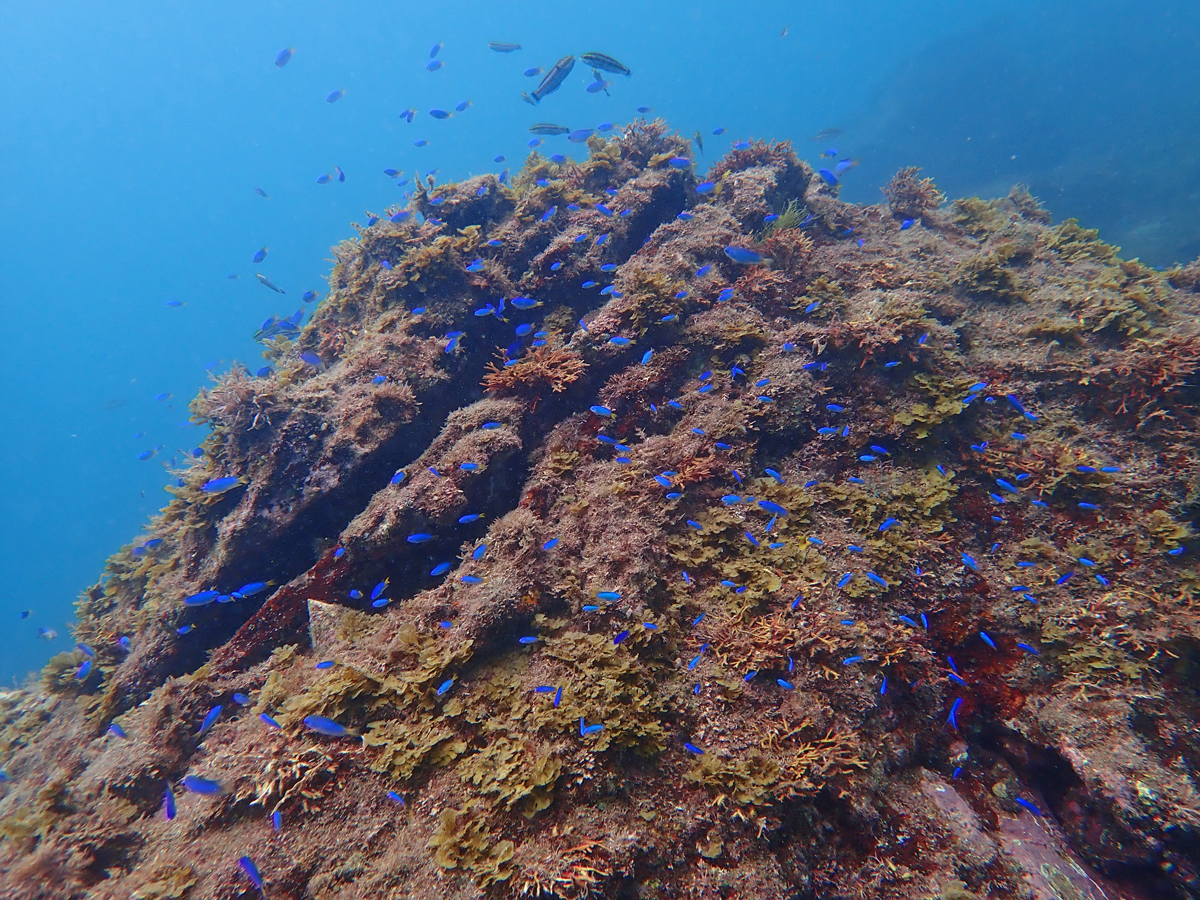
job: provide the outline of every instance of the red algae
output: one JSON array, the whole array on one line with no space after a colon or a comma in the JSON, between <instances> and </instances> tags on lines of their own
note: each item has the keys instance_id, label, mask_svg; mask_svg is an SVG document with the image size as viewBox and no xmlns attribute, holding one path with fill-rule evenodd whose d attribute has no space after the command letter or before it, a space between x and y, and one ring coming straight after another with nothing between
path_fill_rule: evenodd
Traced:
<instances>
[{"instance_id":1,"label":"red algae","mask_svg":"<svg viewBox=\"0 0 1200 900\"><path fill-rule=\"evenodd\" d=\"M163 542L147 552L120 551L79 603L76 639L91 650L56 656L38 683L0 696L0 894L6 898L237 898L250 891L238 859L252 858L268 897L413 897L1180 898L1200 896L1197 567L1198 263L1161 274L1128 260L1073 221L1056 226L1028 192L951 204L914 168L899 172L880 207L848 205L785 144L750 143L715 164L702 195L692 170L671 165L689 146L660 122L639 122L613 138L590 138L588 161L558 165L535 154L509 187L490 175L417 191L414 217L382 218L336 249L329 293L298 337L271 340L272 375L256 379L237 368L192 404L214 431L148 530ZM185 775L219 783L219 794L187 794L178 788ZM765 263L735 263L728 246L753 249ZM238 488L213 497L203 484L237 477ZM187 607L183 600L211 589L219 602ZM303 726L312 715L336 724L320 735ZM218 704L224 710L203 736L199 722ZM168 789L176 794L174 819L160 814Z\"/></svg>"}]
</instances>

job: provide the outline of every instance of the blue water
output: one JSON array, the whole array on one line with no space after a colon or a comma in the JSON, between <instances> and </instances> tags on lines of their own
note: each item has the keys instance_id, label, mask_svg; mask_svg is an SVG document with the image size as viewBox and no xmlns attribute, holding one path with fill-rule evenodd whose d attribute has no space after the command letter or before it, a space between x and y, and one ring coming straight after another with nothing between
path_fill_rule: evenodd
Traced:
<instances>
[{"instance_id":1,"label":"blue water","mask_svg":"<svg viewBox=\"0 0 1200 900\"><path fill-rule=\"evenodd\" d=\"M353 234L350 223L403 197L383 168L437 172L440 181L509 166L519 167L533 122L550 121L576 128L630 121L644 104L685 134L704 133L707 162L741 136L789 139L812 161L828 146L863 163L845 177L845 199L876 203L880 186L900 165L921 165L952 195L1005 193L1014 182L1027 182L1059 218L1076 215L1133 254L1160 266L1200 253L1199 14L1194 4L960 2L777 2L443 3L47 2L0 8L0 169L5 175L0 220L0 303L6 340L0 359L0 573L0 678L20 677L68 647L73 601L98 576L105 558L134 536L166 499L164 462L199 445L204 432L188 424L187 399L234 360L262 365L252 334L268 315L294 313L305 290L324 290L331 245ZM606 51L634 69L632 79L612 75L611 97L584 92L591 73L580 64L562 89L534 109L519 99L538 82L521 71L589 50ZM445 122L426 113L470 99L474 105ZM491 40L520 42L524 49L507 56L486 49ZM441 41L444 69L428 73L429 50ZM280 297L253 280L258 270L288 292ZM807 140L830 126L845 129L832 143ZM315 183L337 165L346 172L346 183ZM556 137L543 149L580 154L579 148ZM297 52L283 69L273 59L287 45ZM414 125L398 119L407 106L419 110ZM59 631L53 642L37 639L41 627ZM264 245L270 252L259 266L250 259Z\"/></svg>"}]
</instances>

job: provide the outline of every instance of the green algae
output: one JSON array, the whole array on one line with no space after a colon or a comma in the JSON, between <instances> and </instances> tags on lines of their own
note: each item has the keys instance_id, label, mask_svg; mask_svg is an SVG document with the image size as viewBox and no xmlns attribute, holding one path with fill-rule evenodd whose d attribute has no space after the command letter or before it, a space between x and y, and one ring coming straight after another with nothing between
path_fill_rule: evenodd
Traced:
<instances>
[{"instance_id":1,"label":"green algae","mask_svg":"<svg viewBox=\"0 0 1200 900\"><path fill-rule=\"evenodd\" d=\"M951 205L952 222L974 236L982 238L988 234L1002 229L1007 223L1007 218L997 207L997 203L974 197L955 200Z\"/></svg>"},{"instance_id":2,"label":"green algae","mask_svg":"<svg viewBox=\"0 0 1200 900\"><path fill-rule=\"evenodd\" d=\"M833 315L844 314L847 307L845 294L841 285L836 281L821 275L808 284L803 295L797 298L790 306L795 310L806 310L813 302L821 305L808 315L824 318Z\"/></svg>"},{"instance_id":3,"label":"green algae","mask_svg":"<svg viewBox=\"0 0 1200 900\"><path fill-rule=\"evenodd\" d=\"M44 783L38 786L30 804L20 806L0 819L0 840L8 841L29 850L39 841L47 837L59 821L78 809L72 801L70 772L59 769Z\"/></svg>"},{"instance_id":4,"label":"green algae","mask_svg":"<svg viewBox=\"0 0 1200 900\"><path fill-rule=\"evenodd\" d=\"M753 807L766 805L774 799L776 789L783 779L783 767L763 752L754 752L745 757L732 759L722 758L714 754L706 754L683 776L686 780L702 784L723 798L729 798L740 806Z\"/></svg>"},{"instance_id":5,"label":"green algae","mask_svg":"<svg viewBox=\"0 0 1200 900\"><path fill-rule=\"evenodd\" d=\"M551 806L554 787L563 771L563 762L550 747L537 748L529 741L499 736L464 763L461 769L461 776L506 809L519 811L524 817L529 818Z\"/></svg>"},{"instance_id":6,"label":"green algae","mask_svg":"<svg viewBox=\"0 0 1200 900\"><path fill-rule=\"evenodd\" d=\"M428 844L437 865L445 869L459 869L472 876L480 886L485 888L507 880L513 875L512 859L515 846L512 840L495 840L488 828L481 810L476 804L469 803L462 808L442 810L438 827Z\"/></svg>"},{"instance_id":7,"label":"green algae","mask_svg":"<svg viewBox=\"0 0 1200 900\"><path fill-rule=\"evenodd\" d=\"M629 323L634 332L643 337L652 329L661 325L664 317L681 314L685 307L685 302L676 298L685 286L683 281L635 267L627 276L623 289L628 301Z\"/></svg>"},{"instance_id":8,"label":"green algae","mask_svg":"<svg viewBox=\"0 0 1200 900\"><path fill-rule=\"evenodd\" d=\"M137 888L131 896L130 900L182 900L198 881L195 871L191 866L177 864L161 863L153 867L147 876L147 880Z\"/></svg>"},{"instance_id":9,"label":"green algae","mask_svg":"<svg viewBox=\"0 0 1200 900\"><path fill-rule=\"evenodd\" d=\"M998 244L992 252L975 255L961 264L954 275L954 282L971 296L978 299L1001 303L1010 303L1029 300L1030 290L1010 265L1014 258L1018 256L1016 248L1009 242Z\"/></svg>"},{"instance_id":10,"label":"green algae","mask_svg":"<svg viewBox=\"0 0 1200 900\"><path fill-rule=\"evenodd\" d=\"M912 377L912 385L924 395L928 400L914 402L893 414L893 420L895 424L905 427L914 439L923 440L929 437L933 430L961 414L965 408L962 400L971 384L970 379L965 377L952 378L927 374L918 374Z\"/></svg>"},{"instance_id":11,"label":"green algae","mask_svg":"<svg viewBox=\"0 0 1200 900\"><path fill-rule=\"evenodd\" d=\"M975 892L970 890L965 883L957 879L952 879L943 883L939 890L939 900L980 900L980 895Z\"/></svg>"},{"instance_id":12,"label":"green algae","mask_svg":"<svg viewBox=\"0 0 1200 900\"><path fill-rule=\"evenodd\" d=\"M772 237L797 228L802 222L804 217L803 212L804 208L802 202L796 199L790 199L774 221L769 223L763 230L762 239L767 240Z\"/></svg>"},{"instance_id":13,"label":"green algae","mask_svg":"<svg viewBox=\"0 0 1200 900\"><path fill-rule=\"evenodd\" d=\"M1172 550L1187 543L1194 538L1195 532L1189 524L1177 522L1166 509L1151 510L1143 523L1144 528L1157 544L1167 550Z\"/></svg>"},{"instance_id":14,"label":"green algae","mask_svg":"<svg viewBox=\"0 0 1200 900\"><path fill-rule=\"evenodd\" d=\"M1116 265L1103 267L1089 282L1085 291L1076 291L1071 293L1071 307L1082 328L1095 333L1110 331L1129 337L1147 338L1161 333L1160 324L1164 320L1167 292L1162 275L1134 261L1121 261Z\"/></svg>"},{"instance_id":15,"label":"green algae","mask_svg":"<svg viewBox=\"0 0 1200 900\"><path fill-rule=\"evenodd\" d=\"M601 722L606 726L589 744L594 752L600 753L612 748L631 750L641 756L653 756L666 749L669 731L665 720L668 710L667 699L655 689L662 662L630 651L649 643L649 634L640 628L625 644L615 645L609 635L566 630L547 639L544 653L566 665L570 678L555 718L573 725L581 718L590 723Z\"/></svg>"},{"instance_id":16,"label":"green algae","mask_svg":"<svg viewBox=\"0 0 1200 900\"><path fill-rule=\"evenodd\" d=\"M1098 230L1081 227L1077 219L1069 218L1059 225L1049 230L1044 240L1046 248L1057 254L1063 261L1070 263L1088 260L1102 262L1109 262L1115 259L1119 249L1100 240Z\"/></svg>"},{"instance_id":17,"label":"green algae","mask_svg":"<svg viewBox=\"0 0 1200 900\"><path fill-rule=\"evenodd\" d=\"M769 541L783 542L787 545L764 558L746 537L747 522L740 512L730 507L714 507L699 515L702 531L688 528L668 537L667 546L672 558L681 566L691 571L700 571L707 567L722 579L736 582L743 590L727 598L728 608L736 620L743 619L759 608L782 587L785 573L797 573L808 580L816 580L824 570L824 561L803 539L814 502L812 496L799 487L779 484L768 478L760 478L747 483L746 487L755 497L775 503L788 510L788 515L778 519ZM725 597L730 592L713 587L710 596ZM769 517L764 514L762 520L764 525Z\"/></svg>"},{"instance_id":18,"label":"green algae","mask_svg":"<svg viewBox=\"0 0 1200 900\"><path fill-rule=\"evenodd\" d=\"M369 732L364 735L364 745L379 751L371 757L370 767L401 781L408 781L424 765L443 767L451 764L467 750L467 743L461 739L455 729L430 717L415 717L409 720L388 720L369 723Z\"/></svg>"}]
</instances>

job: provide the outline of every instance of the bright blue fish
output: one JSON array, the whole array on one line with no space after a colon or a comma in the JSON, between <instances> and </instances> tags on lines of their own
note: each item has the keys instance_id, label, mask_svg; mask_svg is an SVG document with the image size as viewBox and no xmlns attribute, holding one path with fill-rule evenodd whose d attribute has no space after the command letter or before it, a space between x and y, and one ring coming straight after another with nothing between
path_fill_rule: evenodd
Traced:
<instances>
[{"instance_id":1,"label":"bright blue fish","mask_svg":"<svg viewBox=\"0 0 1200 900\"><path fill-rule=\"evenodd\" d=\"M732 260L737 263L745 265L765 263L770 261L769 259L754 251L749 249L734 245L724 247L725 254Z\"/></svg>"},{"instance_id":2,"label":"bright blue fish","mask_svg":"<svg viewBox=\"0 0 1200 900\"><path fill-rule=\"evenodd\" d=\"M244 855L238 859L239 865L256 888L261 891L263 886L263 881L260 873L255 863L249 855Z\"/></svg>"},{"instance_id":3,"label":"bright blue fish","mask_svg":"<svg viewBox=\"0 0 1200 900\"><path fill-rule=\"evenodd\" d=\"M219 591L213 590L207 590L191 595L183 601L185 606L199 606L206 605L214 601L219 595Z\"/></svg>"},{"instance_id":4,"label":"bright blue fish","mask_svg":"<svg viewBox=\"0 0 1200 900\"><path fill-rule=\"evenodd\" d=\"M187 775L182 780L182 785L188 792L204 795L213 795L221 793L223 789L220 783L214 780L204 778L192 775Z\"/></svg>"},{"instance_id":5,"label":"bright blue fish","mask_svg":"<svg viewBox=\"0 0 1200 900\"><path fill-rule=\"evenodd\" d=\"M963 702L962 698L956 698L953 703L947 719L947 723L957 730L958 727L956 719L956 715Z\"/></svg>"},{"instance_id":6,"label":"bright blue fish","mask_svg":"<svg viewBox=\"0 0 1200 900\"><path fill-rule=\"evenodd\" d=\"M241 478L229 476L210 480L201 486L201 490L206 493L213 494L220 494L228 491L236 487L242 483Z\"/></svg>"},{"instance_id":7,"label":"bright blue fish","mask_svg":"<svg viewBox=\"0 0 1200 900\"><path fill-rule=\"evenodd\" d=\"M223 709L222 705L215 705L208 713L204 719L196 736L203 736L215 724Z\"/></svg>"},{"instance_id":8,"label":"bright blue fish","mask_svg":"<svg viewBox=\"0 0 1200 900\"><path fill-rule=\"evenodd\" d=\"M1013 801L1016 803L1034 815L1040 818L1043 814L1039 808L1032 802L1021 797L1017 797Z\"/></svg>"},{"instance_id":9,"label":"bright blue fish","mask_svg":"<svg viewBox=\"0 0 1200 900\"><path fill-rule=\"evenodd\" d=\"M306 728L310 730L326 736L337 737L347 736L351 734L346 728L337 722L325 716L311 715L304 718L303 722Z\"/></svg>"}]
</instances>

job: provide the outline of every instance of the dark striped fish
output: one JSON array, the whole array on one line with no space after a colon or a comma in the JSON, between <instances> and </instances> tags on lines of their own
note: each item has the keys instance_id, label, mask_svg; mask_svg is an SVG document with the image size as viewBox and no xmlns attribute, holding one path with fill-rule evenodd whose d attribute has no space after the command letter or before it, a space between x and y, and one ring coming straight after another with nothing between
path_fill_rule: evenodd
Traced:
<instances>
[{"instance_id":1,"label":"dark striped fish","mask_svg":"<svg viewBox=\"0 0 1200 900\"><path fill-rule=\"evenodd\" d=\"M586 64L594 68L608 72L627 76L631 76L631 70L614 58L602 53L591 52L580 55L580 59Z\"/></svg>"},{"instance_id":2,"label":"dark striped fish","mask_svg":"<svg viewBox=\"0 0 1200 900\"><path fill-rule=\"evenodd\" d=\"M548 123L538 123L529 128L530 133L537 135L543 135L552 136L566 134L570 132L570 128L564 126Z\"/></svg>"},{"instance_id":3,"label":"dark striped fish","mask_svg":"<svg viewBox=\"0 0 1200 900\"><path fill-rule=\"evenodd\" d=\"M491 50L502 53L510 53L515 51L521 49L521 45L516 43L492 42L489 42L488 46Z\"/></svg>"},{"instance_id":4,"label":"dark striped fish","mask_svg":"<svg viewBox=\"0 0 1200 900\"><path fill-rule=\"evenodd\" d=\"M560 87L572 70L576 61L575 57L571 55L560 60L552 67L538 87L532 94L535 100L539 101L545 96L556 91Z\"/></svg>"}]
</instances>

